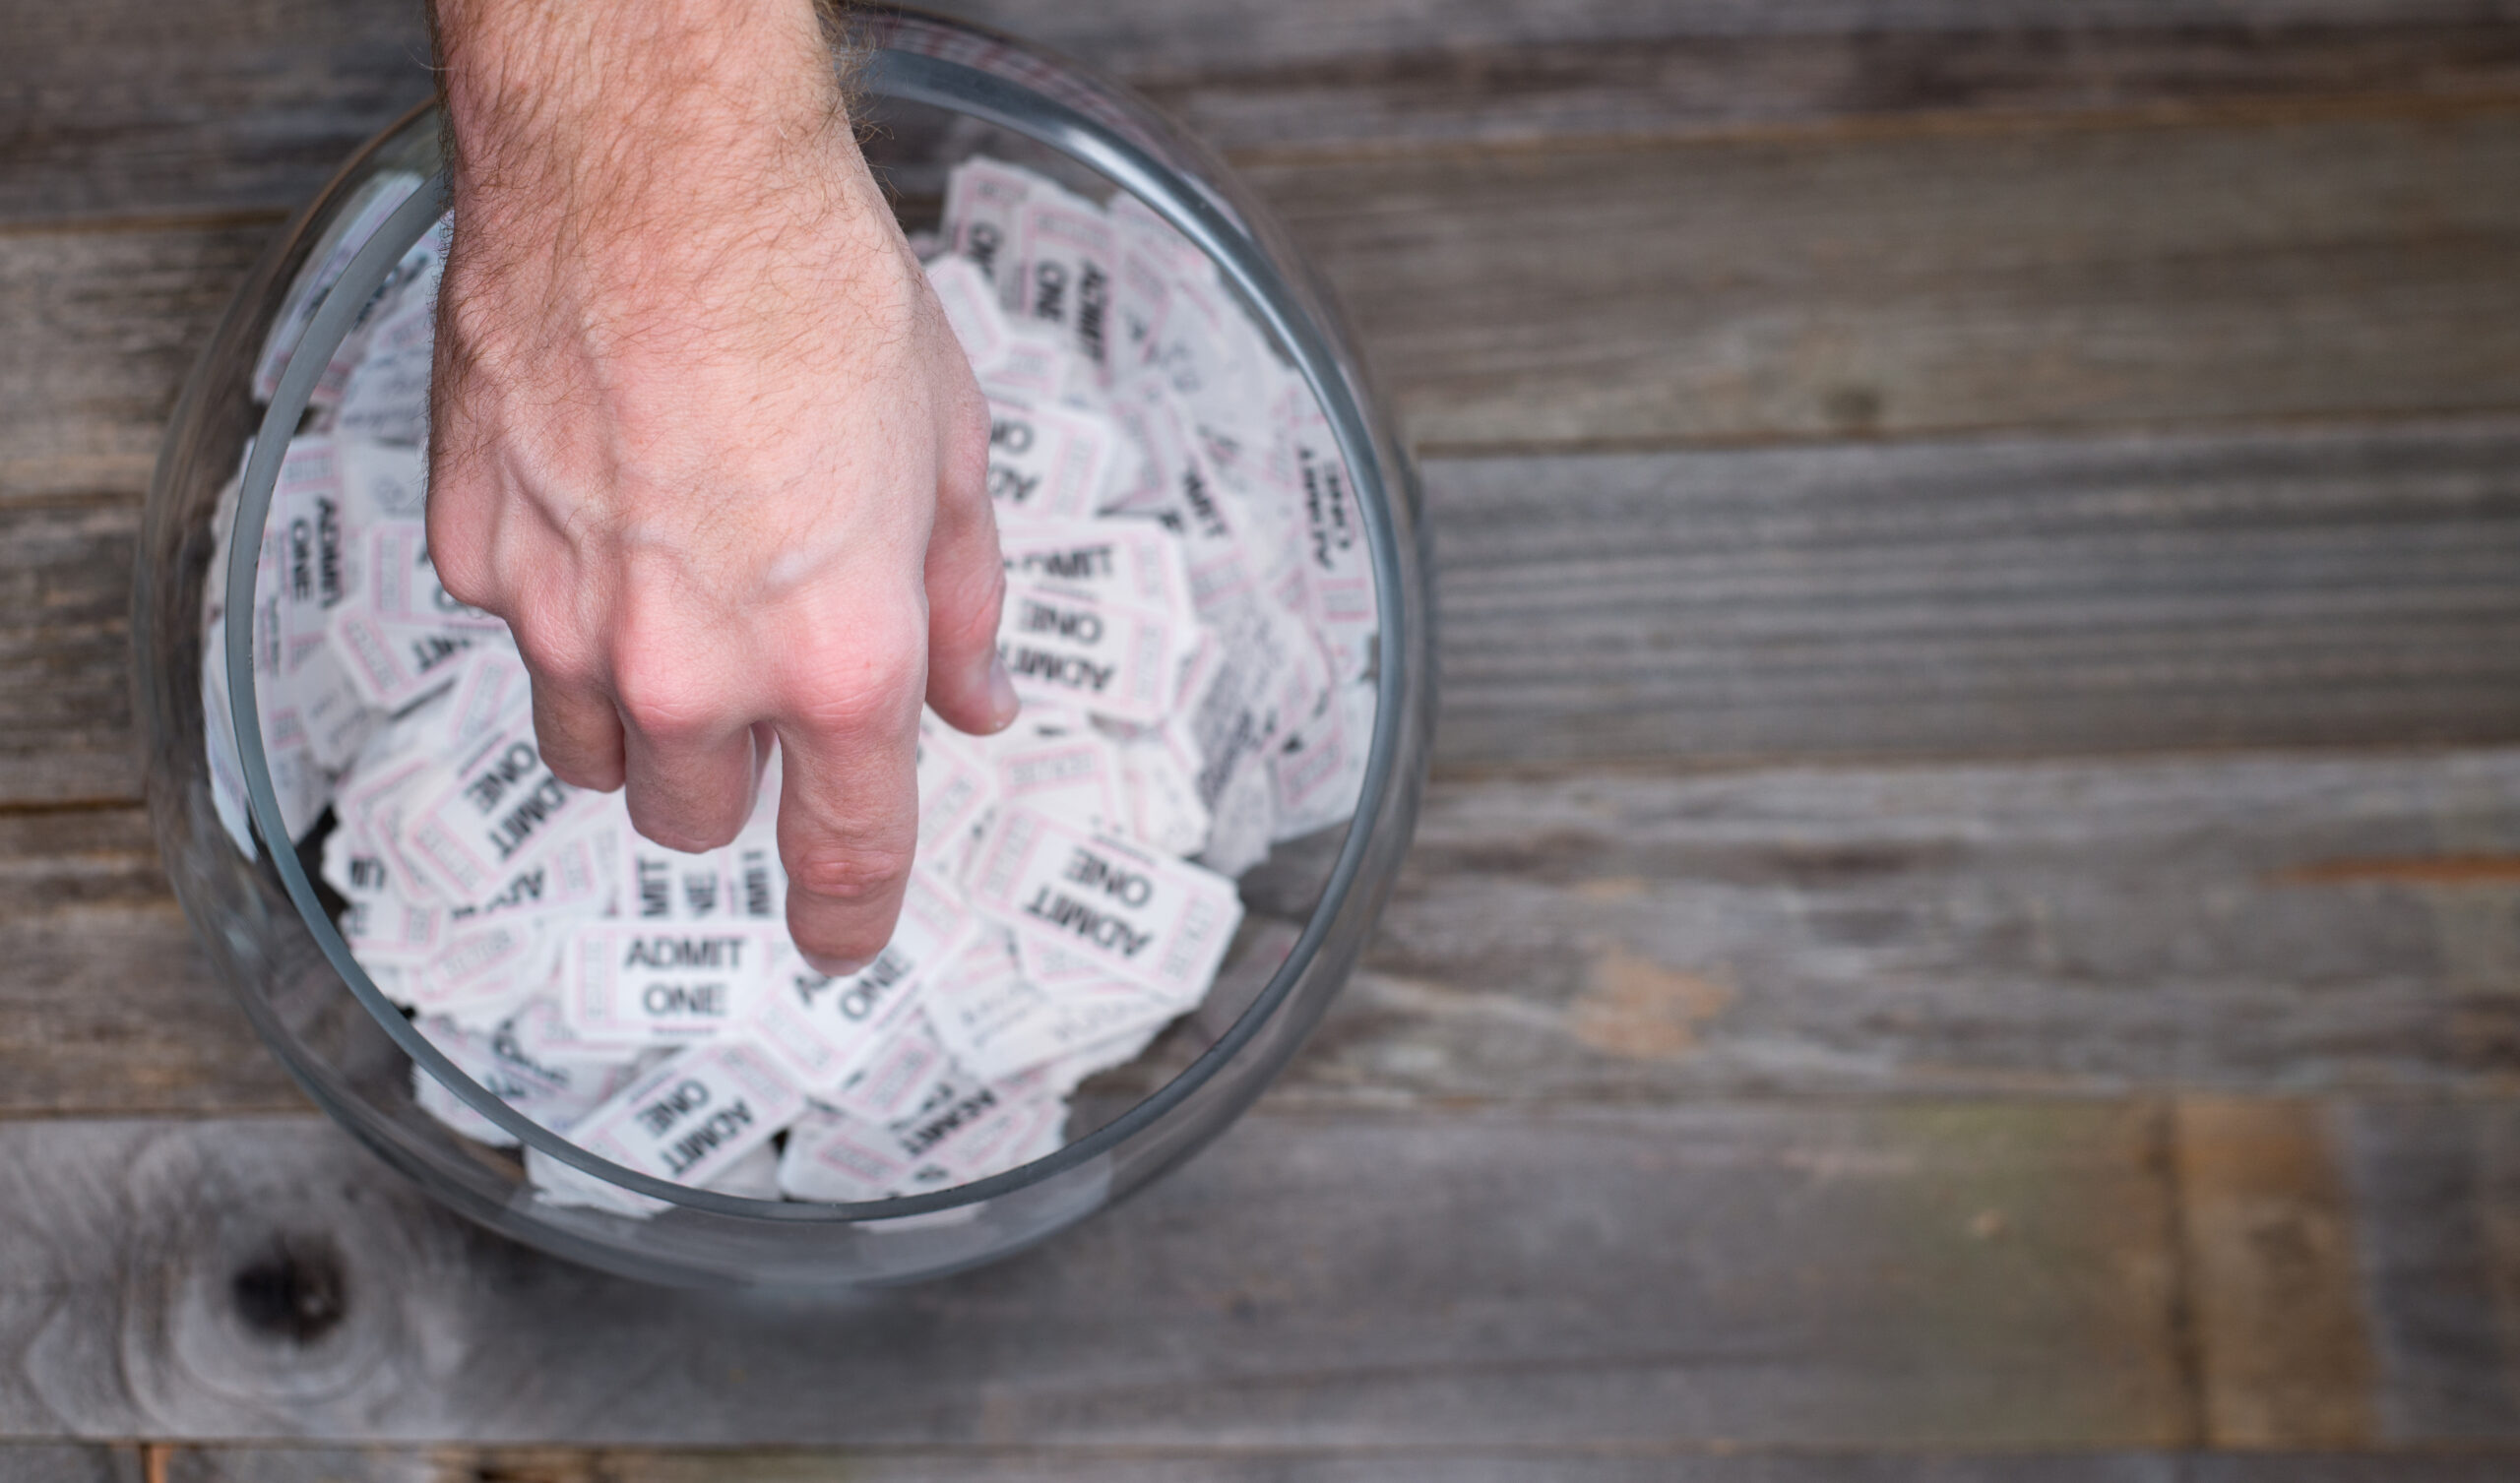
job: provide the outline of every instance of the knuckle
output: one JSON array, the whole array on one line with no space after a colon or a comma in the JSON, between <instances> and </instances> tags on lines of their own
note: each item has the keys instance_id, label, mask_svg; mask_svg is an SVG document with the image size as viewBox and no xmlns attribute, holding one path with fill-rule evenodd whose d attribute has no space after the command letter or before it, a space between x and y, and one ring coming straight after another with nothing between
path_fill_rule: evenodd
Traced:
<instances>
[{"instance_id":1,"label":"knuckle","mask_svg":"<svg viewBox=\"0 0 2520 1483\"><path fill-rule=\"evenodd\" d=\"M925 688L926 654L923 639L884 631L859 634L840 643L804 646L797 668L788 680L788 711L809 729L827 734L853 735L891 730L914 715Z\"/></svg>"},{"instance_id":2,"label":"knuckle","mask_svg":"<svg viewBox=\"0 0 2520 1483\"><path fill-rule=\"evenodd\" d=\"M613 681L615 700L626 722L652 741L670 743L705 739L721 729L722 699L707 676L681 664L635 656L615 663Z\"/></svg>"},{"instance_id":3,"label":"knuckle","mask_svg":"<svg viewBox=\"0 0 2520 1483\"><path fill-rule=\"evenodd\" d=\"M864 901L879 898L901 884L912 867L911 851L899 847L860 843L844 846L816 846L805 851L789 868L789 887L811 896L844 901Z\"/></svg>"}]
</instances>

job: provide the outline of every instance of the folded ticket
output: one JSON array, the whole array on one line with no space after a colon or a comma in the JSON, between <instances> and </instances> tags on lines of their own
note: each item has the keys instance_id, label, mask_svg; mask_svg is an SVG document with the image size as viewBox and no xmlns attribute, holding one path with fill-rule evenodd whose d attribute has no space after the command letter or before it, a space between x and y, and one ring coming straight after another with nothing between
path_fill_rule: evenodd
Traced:
<instances>
[{"instance_id":1,"label":"folded ticket","mask_svg":"<svg viewBox=\"0 0 2520 1483\"><path fill-rule=\"evenodd\" d=\"M1077 830L1035 811L1009 806L976 847L969 885L974 905L1021 934L1042 937L1166 999L1193 1003L1212 978L1243 912L1232 882L1194 865L1150 854L1123 842Z\"/></svg>"},{"instance_id":2,"label":"folded ticket","mask_svg":"<svg viewBox=\"0 0 2520 1483\"><path fill-rule=\"evenodd\" d=\"M1167 716L1183 636L1172 615L1160 609L1104 601L1027 585L1010 585L1001 613L999 648L1020 698L1074 705L1126 722L1156 723Z\"/></svg>"},{"instance_id":3,"label":"folded ticket","mask_svg":"<svg viewBox=\"0 0 2520 1483\"><path fill-rule=\"evenodd\" d=\"M492 734L462 767L445 775L433 790L412 799L400 824L403 856L422 885L452 904L480 901L547 847L604 808L603 797L564 784L543 762L531 723L519 722Z\"/></svg>"},{"instance_id":4,"label":"folded ticket","mask_svg":"<svg viewBox=\"0 0 2520 1483\"><path fill-rule=\"evenodd\" d=\"M1110 480L1120 452L1118 431L1108 420L1090 412L1053 403L992 400L990 406L988 488L992 500L1015 517L1067 520L1092 514Z\"/></svg>"},{"instance_id":5,"label":"folded ticket","mask_svg":"<svg viewBox=\"0 0 2520 1483\"><path fill-rule=\"evenodd\" d=\"M573 1139L589 1151L650 1176L688 1185L707 1185L805 1112L806 1099L781 1073L763 1050L746 1042L699 1046L680 1052L630 1084L569 1131Z\"/></svg>"},{"instance_id":6,"label":"folded ticket","mask_svg":"<svg viewBox=\"0 0 2520 1483\"><path fill-rule=\"evenodd\" d=\"M927 981L960 951L976 923L956 893L943 889L923 871L913 871L895 934L871 963L853 975L837 978L815 972L791 956L771 991L755 1011L751 1031L778 1053L801 1084L820 1093L838 1087L868 1064L913 1012Z\"/></svg>"},{"instance_id":7,"label":"folded ticket","mask_svg":"<svg viewBox=\"0 0 2520 1483\"><path fill-rule=\"evenodd\" d=\"M1185 617L1193 611L1178 539L1153 520L1113 519L1056 521L1010 518L999 525L1000 549L1010 582L1111 603L1133 604Z\"/></svg>"}]
</instances>

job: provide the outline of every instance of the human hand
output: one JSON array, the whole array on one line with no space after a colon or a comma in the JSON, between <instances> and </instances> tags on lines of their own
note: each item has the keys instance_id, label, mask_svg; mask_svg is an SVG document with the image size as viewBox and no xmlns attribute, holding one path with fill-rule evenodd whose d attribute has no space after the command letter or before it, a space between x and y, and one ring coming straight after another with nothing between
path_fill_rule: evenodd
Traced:
<instances>
[{"instance_id":1,"label":"human hand","mask_svg":"<svg viewBox=\"0 0 2520 1483\"><path fill-rule=\"evenodd\" d=\"M985 485L987 411L963 353L855 147L811 0L620 0L604 5L527 6L512 0L439 0L437 16L454 146L455 238L441 294L433 391L428 529L432 559L449 593L507 619L533 678L535 720L547 765L566 782L602 791L626 785L633 824L655 841L689 851L725 844L747 819L772 737L784 755L779 831L792 937L819 970L852 972L889 940L914 849L915 735L921 699L964 731L1000 730L1018 710L994 644L1003 576Z\"/></svg>"}]
</instances>

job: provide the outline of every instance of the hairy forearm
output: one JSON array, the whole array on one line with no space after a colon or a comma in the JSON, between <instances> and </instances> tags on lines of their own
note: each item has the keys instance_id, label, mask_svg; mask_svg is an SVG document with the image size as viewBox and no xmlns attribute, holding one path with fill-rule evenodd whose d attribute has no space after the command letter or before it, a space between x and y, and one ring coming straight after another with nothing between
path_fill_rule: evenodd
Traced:
<instances>
[{"instance_id":1,"label":"hairy forearm","mask_svg":"<svg viewBox=\"0 0 2520 1483\"><path fill-rule=\"evenodd\" d=\"M764 203L783 203L797 216L821 216L849 196L856 155L815 0L436 0L434 17L456 161L457 206L496 237L512 222L527 240L548 241L556 222L585 241L635 238L646 253L681 247L698 259L725 245L712 240L712 222L758 233Z\"/></svg>"}]
</instances>

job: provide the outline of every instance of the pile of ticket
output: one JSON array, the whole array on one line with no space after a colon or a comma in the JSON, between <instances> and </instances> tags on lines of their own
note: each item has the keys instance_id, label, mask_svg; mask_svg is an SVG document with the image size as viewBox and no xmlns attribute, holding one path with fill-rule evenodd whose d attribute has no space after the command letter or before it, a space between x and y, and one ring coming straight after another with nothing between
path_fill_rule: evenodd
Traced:
<instances>
[{"instance_id":1,"label":"pile of ticket","mask_svg":"<svg viewBox=\"0 0 2520 1483\"><path fill-rule=\"evenodd\" d=\"M310 412L281 463L250 614L224 610L224 550L208 585L203 681L216 807L241 849L252 845L228 713L226 625L250 623L262 736L285 828L346 904L340 927L371 977L453 1062L526 1117L611 1160L666 1181L764 1198L857 1202L952 1187L1034 1160L1065 1142L1069 1094L1088 1075L1127 1061L1205 997L1243 918L1234 879L1281 841L1346 822L1355 806L1372 720L1376 595L1347 471L1310 396L1188 241L1130 199L1100 205L1032 172L978 157L955 170L927 271L992 408L989 475L1010 582L999 644L1026 711L1006 733L971 739L926 716L918 747L918 855L896 936L864 971L836 980L808 969L786 933L775 755L756 814L732 844L701 855L661 848L632 830L622 796L571 788L541 763L525 669L503 622L453 599L438 583L425 546L427 385L446 219L406 254L317 381ZM418 179L372 180L298 278L256 368L254 393L267 402L332 280ZM529 1149L525 1164L540 1199L641 1214L659 1205ZM516 1141L415 1068L416 1102L484 1144Z\"/></svg>"}]
</instances>

